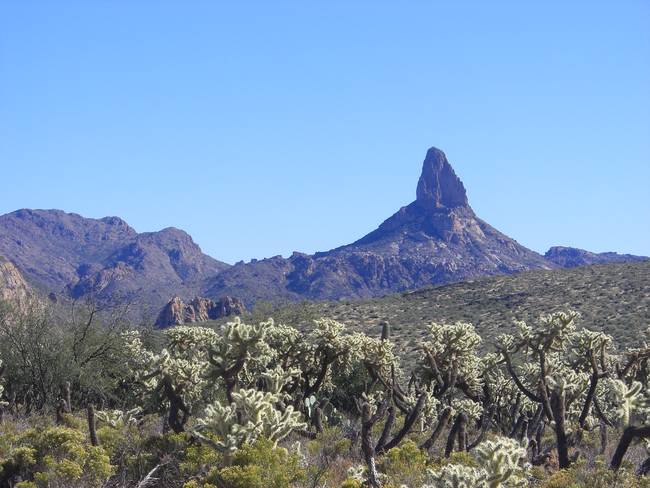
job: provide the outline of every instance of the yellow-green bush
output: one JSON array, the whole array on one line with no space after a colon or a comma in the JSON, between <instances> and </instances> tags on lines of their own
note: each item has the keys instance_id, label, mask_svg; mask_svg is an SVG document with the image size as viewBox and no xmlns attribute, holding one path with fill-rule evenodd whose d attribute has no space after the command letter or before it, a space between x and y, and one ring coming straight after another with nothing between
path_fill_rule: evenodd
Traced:
<instances>
[{"instance_id":1,"label":"yellow-green bush","mask_svg":"<svg viewBox=\"0 0 650 488\"><path fill-rule=\"evenodd\" d=\"M103 448L91 446L87 441L85 432L63 426L58 426L41 429L29 429L15 436L13 449L0 460L2 476L10 477L18 474L25 482L19 485L23 488L34 487L48 487L64 486L69 488L78 487L94 487L99 486L112 475L113 469L109 457Z\"/></svg>"},{"instance_id":2,"label":"yellow-green bush","mask_svg":"<svg viewBox=\"0 0 650 488\"><path fill-rule=\"evenodd\" d=\"M272 441L264 439L258 439L254 444L244 446L235 452L229 460L229 466L220 469L215 467L202 481L191 481L185 484L185 488L212 488L218 486L223 486L229 488L289 488L295 483L305 478L305 471L300 465L300 457L294 453L289 453L285 448L275 448Z\"/></svg>"},{"instance_id":3,"label":"yellow-green bush","mask_svg":"<svg viewBox=\"0 0 650 488\"><path fill-rule=\"evenodd\" d=\"M602 462L598 462L594 465L588 465L583 461L576 463L568 469L559 471L553 473L541 484L542 488L581 488L585 487L594 488L650 488L650 477L637 477L632 470L626 469L620 469L617 471L610 470L606 464Z\"/></svg>"},{"instance_id":4,"label":"yellow-green bush","mask_svg":"<svg viewBox=\"0 0 650 488\"><path fill-rule=\"evenodd\" d=\"M349 478L342 483L340 488L362 488L363 486L361 482L357 480Z\"/></svg>"},{"instance_id":5,"label":"yellow-green bush","mask_svg":"<svg viewBox=\"0 0 650 488\"><path fill-rule=\"evenodd\" d=\"M403 484L410 486L417 486L425 480L427 464L427 457L426 453L419 449L416 443L411 440L407 440L399 446L389 450L384 457L383 456L378 464L379 471L386 474L391 481L396 485Z\"/></svg>"}]
</instances>

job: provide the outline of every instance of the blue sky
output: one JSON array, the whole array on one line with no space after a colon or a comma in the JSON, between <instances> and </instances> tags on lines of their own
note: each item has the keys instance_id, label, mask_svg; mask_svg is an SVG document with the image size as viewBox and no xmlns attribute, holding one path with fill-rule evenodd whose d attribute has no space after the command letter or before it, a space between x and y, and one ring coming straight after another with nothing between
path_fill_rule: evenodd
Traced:
<instances>
[{"instance_id":1,"label":"blue sky","mask_svg":"<svg viewBox=\"0 0 650 488\"><path fill-rule=\"evenodd\" d=\"M356 240L413 199L423 157L430 145L443 149L466 186L471 204L479 216L526 246L542 252L552 245L571 245L597 251L612 250L650 255L650 5L647 1L497 2L414 2L353 1L303 2L26 1L10 0L0 5L0 214L20 208L59 208L91 217L119 215L141 232L173 226L187 230L209 255L230 262L300 251L326 250Z\"/></svg>"}]
</instances>

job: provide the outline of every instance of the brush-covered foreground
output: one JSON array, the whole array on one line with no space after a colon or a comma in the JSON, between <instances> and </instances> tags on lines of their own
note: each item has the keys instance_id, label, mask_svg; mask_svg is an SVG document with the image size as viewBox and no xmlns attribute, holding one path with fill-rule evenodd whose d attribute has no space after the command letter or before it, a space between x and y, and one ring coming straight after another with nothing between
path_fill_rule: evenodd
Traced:
<instances>
[{"instance_id":1,"label":"brush-covered foreground","mask_svg":"<svg viewBox=\"0 0 650 488\"><path fill-rule=\"evenodd\" d=\"M216 327L178 326L161 332L125 323L116 310L100 310L87 303L61 318L37 301L0 309L0 488L75 487L281 488L298 487L374 488L495 487L650 487L650 459L645 442L650 436L649 373L650 337L639 336L637 345L620 350L611 335L582 327L576 311L555 312L528 323L518 322L487 346L470 322L430 323L412 358L405 364L391 337L390 325L384 321L379 335L362 333L330 318L317 319L308 331L270 320L249 324L238 320Z\"/></svg>"}]
</instances>

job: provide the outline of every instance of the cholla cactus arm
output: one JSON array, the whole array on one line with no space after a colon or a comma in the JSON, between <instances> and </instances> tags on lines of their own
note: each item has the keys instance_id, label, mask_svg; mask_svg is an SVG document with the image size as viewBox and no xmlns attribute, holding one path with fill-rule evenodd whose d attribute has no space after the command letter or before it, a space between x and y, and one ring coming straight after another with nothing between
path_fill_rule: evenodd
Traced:
<instances>
[{"instance_id":1,"label":"cholla cactus arm","mask_svg":"<svg viewBox=\"0 0 650 488\"><path fill-rule=\"evenodd\" d=\"M375 449L376 454L381 454L397 446L411 430L421 413L427 401L427 396L425 393L421 393L416 402L406 416L402 427L398 433L389 441L384 444L379 444Z\"/></svg>"},{"instance_id":2,"label":"cholla cactus arm","mask_svg":"<svg viewBox=\"0 0 650 488\"><path fill-rule=\"evenodd\" d=\"M590 375L589 385L578 421L578 425L584 429L592 407L594 397L600 380L609 375L609 365L611 361L608 350L613 341L612 337L602 332L595 332L587 329L583 329L574 335L573 344L573 352L577 358L576 365L588 371Z\"/></svg>"},{"instance_id":3,"label":"cholla cactus arm","mask_svg":"<svg viewBox=\"0 0 650 488\"><path fill-rule=\"evenodd\" d=\"M306 424L302 422L300 413L293 410L291 405L282 411L277 408L278 396L268 392L263 392L252 389L241 389L232 393L233 401L229 406L216 402L208 406L203 417L198 420L198 424L194 432L198 437L222 452L231 453L243 445L254 441L260 437L265 437L276 443L286 437L295 429L305 428Z\"/></svg>"},{"instance_id":4,"label":"cholla cactus arm","mask_svg":"<svg viewBox=\"0 0 650 488\"><path fill-rule=\"evenodd\" d=\"M646 338L641 347L629 349L625 354L625 361L622 365L618 364L616 366L617 375L621 380L631 375L644 364L647 364L650 359L650 327L648 327L645 334Z\"/></svg>"},{"instance_id":5,"label":"cholla cactus arm","mask_svg":"<svg viewBox=\"0 0 650 488\"><path fill-rule=\"evenodd\" d=\"M480 468L476 468L460 464L447 464L438 470L430 472L431 481L435 484L429 485L425 485L421 488L489 488L484 479L486 473Z\"/></svg>"},{"instance_id":6,"label":"cholla cactus arm","mask_svg":"<svg viewBox=\"0 0 650 488\"><path fill-rule=\"evenodd\" d=\"M140 406L127 411L117 410L112 410L96 411L95 414L97 420L113 428L118 428L126 426L135 425L139 422L139 416L142 412Z\"/></svg>"},{"instance_id":7,"label":"cholla cactus arm","mask_svg":"<svg viewBox=\"0 0 650 488\"><path fill-rule=\"evenodd\" d=\"M480 376L479 360L477 352L481 341L472 324L458 322L454 324L440 324L432 323L429 327L429 339L420 348L424 357L423 368L424 372L435 382L434 391L435 396L439 398L460 383L469 395L479 394L482 387L482 382Z\"/></svg>"},{"instance_id":8,"label":"cholla cactus arm","mask_svg":"<svg viewBox=\"0 0 650 488\"><path fill-rule=\"evenodd\" d=\"M234 321L226 324L223 329L223 336L208 345L207 356L210 367L208 374L211 380L221 379L224 383L228 402L233 403L233 392L239 387L240 375L246 364L250 360L252 351L267 346L264 342L267 325L273 324L263 322L257 325L249 325L242 322L238 316Z\"/></svg>"},{"instance_id":9,"label":"cholla cactus arm","mask_svg":"<svg viewBox=\"0 0 650 488\"><path fill-rule=\"evenodd\" d=\"M145 349L137 331L128 332L123 335L125 346L130 353L130 367L136 379L156 403L168 406L168 425L176 432L182 432L191 412L191 407L201 396L206 386L205 374L208 367L206 345L216 340L216 334L210 328L179 326L165 330L166 347L158 354ZM158 400L159 394L163 399L163 403Z\"/></svg>"},{"instance_id":10,"label":"cholla cactus arm","mask_svg":"<svg viewBox=\"0 0 650 488\"><path fill-rule=\"evenodd\" d=\"M479 467L475 468L460 464L448 464L436 471L431 471L430 475L435 487L508 488L522 487L527 486L527 471L530 467L526 460L526 447L521 445L515 440L503 437L497 437L493 440L481 442L473 453Z\"/></svg>"}]
</instances>

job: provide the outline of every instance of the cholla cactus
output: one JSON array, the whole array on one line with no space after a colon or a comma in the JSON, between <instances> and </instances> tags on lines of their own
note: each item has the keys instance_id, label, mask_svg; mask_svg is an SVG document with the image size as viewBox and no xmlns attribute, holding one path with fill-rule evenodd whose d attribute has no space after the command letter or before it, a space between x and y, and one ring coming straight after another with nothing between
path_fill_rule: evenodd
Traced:
<instances>
[{"instance_id":1,"label":"cholla cactus","mask_svg":"<svg viewBox=\"0 0 650 488\"><path fill-rule=\"evenodd\" d=\"M468 399L453 399L451 403L452 413L454 415L464 414L467 418L469 420L477 421L480 417L483 411L482 406L478 403L472 400Z\"/></svg>"},{"instance_id":2,"label":"cholla cactus","mask_svg":"<svg viewBox=\"0 0 650 488\"><path fill-rule=\"evenodd\" d=\"M427 484L421 488L487 488L488 486L483 479L486 473L481 469L459 464L447 464L439 470L430 472L431 481L435 484Z\"/></svg>"},{"instance_id":3,"label":"cholla cactus","mask_svg":"<svg viewBox=\"0 0 650 488\"><path fill-rule=\"evenodd\" d=\"M167 348L156 354L144 348L138 332L130 332L124 335L125 345L131 356L131 369L147 393L152 394L155 404L160 397L169 409L168 424L176 432L183 432L185 424L190 415L191 407L201 396L207 384L206 377L208 366L206 345L216 340L216 336L210 328L180 326L165 330L165 335L168 341Z\"/></svg>"},{"instance_id":4,"label":"cholla cactus","mask_svg":"<svg viewBox=\"0 0 650 488\"><path fill-rule=\"evenodd\" d=\"M501 486L508 487L524 486L527 484L526 477L526 470L530 467L526 460L526 446L522 446L516 441L512 439L504 437L498 437L492 441L486 441L478 445L475 451L475 455L480 465L486 472L486 476L485 480L490 488L496 488Z\"/></svg>"},{"instance_id":5,"label":"cholla cactus","mask_svg":"<svg viewBox=\"0 0 650 488\"><path fill-rule=\"evenodd\" d=\"M629 386L624 382L620 380L612 380L609 384L610 389L609 392L613 397L613 403L617 406L616 413L617 418L619 419L623 426L629 425L632 415L635 414L642 416L647 412L647 400L644 395L643 386L640 382L635 381Z\"/></svg>"},{"instance_id":6,"label":"cholla cactus","mask_svg":"<svg viewBox=\"0 0 650 488\"><path fill-rule=\"evenodd\" d=\"M429 324L429 339L420 347L424 357L423 365L425 373L435 382L434 394L440 396L455 386L456 383L462 383L473 393L479 393L482 386L480 362L477 352L478 347L481 343L481 338L476 332L473 325L468 323L458 322L454 324Z\"/></svg>"},{"instance_id":7,"label":"cholla cactus","mask_svg":"<svg viewBox=\"0 0 650 488\"><path fill-rule=\"evenodd\" d=\"M520 392L533 402L538 404L545 416L553 421L560 468L567 468L570 463L568 452L567 432L571 429L570 422L577 420L583 425L589 412L592 390L589 395L585 395L590 376L584 371L576 370L568 352L576 335L576 321L579 316L577 312L570 311L551 314L541 317L538 326L534 328L523 322L516 323L519 330L518 337L507 335L500 337L498 341L499 349L510 375ZM513 365L512 355L520 352L523 367L517 368ZM596 342L596 338L582 334L582 343L592 344ZM581 408L573 403L579 400L582 404Z\"/></svg>"},{"instance_id":8,"label":"cholla cactus","mask_svg":"<svg viewBox=\"0 0 650 488\"><path fill-rule=\"evenodd\" d=\"M111 427L117 429L123 427L136 425L139 421L139 416L142 412L141 407L137 407L126 411L118 410L107 410L95 412L96 419Z\"/></svg>"},{"instance_id":9,"label":"cholla cactus","mask_svg":"<svg viewBox=\"0 0 650 488\"><path fill-rule=\"evenodd\" d=\"M526 461L526 448L513 439L498 436L495 440L486 441L478 445L473 454L480 468L475 468L460 464L449 464L436 471L430 473L436 487L489 488L522 487L527 485L526 473L530 466Z\"/></svg>"},{"instance_id":10,"label":"cholla cactus","mask_svg":"<svg viewBox=\"0 0 650 488\"><path fill-rule=\"evenodd\" d=\"M276 407L278 400L277 395L267 392L266 393L251 389L242 389L232 394L233 403L226 405L216 402L206 408L204 417L198 420L198 425L195 431L196 435L220 451L227 453L232 453L244 444L250 443L261 437L267 438L276 443L287 436L295 429L305 428L306 424L302 422L300 413L293 410L293 406L288 406L283 412Z\"/></svg>"},{"instance_id":11,"label":"cholla cactus","mask_svg":"<svg viewBox=\"0 0 650 488\"><path fill-rule=\"evenodd\" d=\"M244 324L237 316L234 321L226 324L223 328L221 337L207 345L207 357L210 367L207 373L212 381L222 381L225 387L228 401L232 403L232 393L238 388L243 376L247 376L250 383L264 369L271 359L270 349L264 341L267 327L273 326L273 322L265 322L255 325Z\"/></svg>"}]
</instances>

